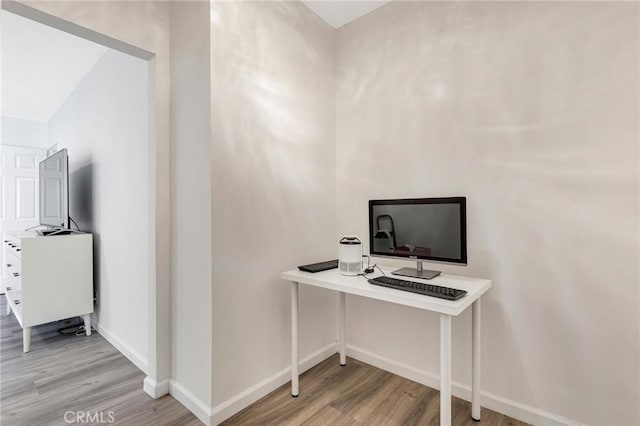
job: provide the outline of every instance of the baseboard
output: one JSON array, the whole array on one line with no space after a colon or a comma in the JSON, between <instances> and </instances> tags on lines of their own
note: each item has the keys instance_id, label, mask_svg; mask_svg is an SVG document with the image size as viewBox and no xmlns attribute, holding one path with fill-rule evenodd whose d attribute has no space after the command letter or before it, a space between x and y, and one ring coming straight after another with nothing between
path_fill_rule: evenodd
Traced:
<instances>
[{"instance_id":1,"label":"baseboard","mask_svg":"<svg viewBox=\"0 0 640 426\"><path fill-rule=\"evenodd\" d=\"M214 407L211 411L210 422L206 425L217 425L279 387L291 380L291 368L287 367L222 403ZM305 371L316 365L337 352L338 348L336 341L309 355L300 361L300 373Z\"/></svg>"},{"instance_id":2,"label":"baseboard","mask_svg":"<svg viewBox=\"0 0 640 426\"><path fill-rule=\"evenodd\" d=\"M212 411L209 406L198 398L191 392L174 380L169 381L168 389L170 394L190 411L201 421L207 426L211 426L211 415Z\"/></svg>"},{"instance_id":3,"label":"baseboard","mask_svg":"<svg viewBox=\"0 0 640 426\"><path fill-rule=\"evenodd\" d=\"M158 382L151 378L152 377L146 376L143 382L143 388L144 392L151 396L152 398L156 399L160 397L169 393L169 379L165 379L159 382Z\"/></svg>"},{"instance_id":4,"label":"baseboard","mask_svg":"<svg viewBox=\"0 0 640 426\"><path fill-rule=\"evenodd\" d=\"M481 391L481 406L520 420L530 424L552 426L584 426L584 425L557 415L483 391ZM378 355L353 345L347 345L347 355L358 360L414 381L436 389L440 389L440 381L438 375L423 371L387 358ZM452 394L467 401L471 401L471 386L453 381L452 386Z\"/></svg>"},{"instance_id":5,"label":"baseboard","mask_svg":"<svg viewBox=\"0 0 640 426\"><path fill-rule=\"evenodd\" d=\"M138 368L148 376L147 366L147 362L134 350L115 336L108 330L103 327L96 321L94 316L92 316L92 325L98 333L128 359Z\"/></svg>"},{"instance_id":6,"label":"baseboard","mask_svg":"<svg viewBox=\"0 0 640 426\"><path fill-rule=\"evenodd\" d=\"M179 383L173 380L169 380L169 393L177 400L188 409L201 421L207 426L216 425L222 422L284 384L290 381L291 368L287 367L220 404L211 408ZM337 352L337 343L334 342L309 355L300 361L300 373L304 372Z\"/></svg>"},{"instance_id":7,"label":"baseboard","mask_svg":"<svg viewBox=\"0 0 640 426\"><path fill-rule=\"evenodd\" d=\"M173 380L169 381L169 393L187 408L207 426L217 425L284 384L290 381L291 368L287 367L211 409L188 390ZM579 423L566 418L484 391L481 393L482 406L525 422L531 424L550 426L585 426ZM440 389L439 375L423 371L387 358L378 355L353 345L347 345L347 355L358 360L433 388ZM331 343L301 360L300 365L300 374L337 352L338 348L337 343ZM470 386L454 381L452 385L452 394L467 401L471 400L471 391Z\"/></svg>"}]
</instances>

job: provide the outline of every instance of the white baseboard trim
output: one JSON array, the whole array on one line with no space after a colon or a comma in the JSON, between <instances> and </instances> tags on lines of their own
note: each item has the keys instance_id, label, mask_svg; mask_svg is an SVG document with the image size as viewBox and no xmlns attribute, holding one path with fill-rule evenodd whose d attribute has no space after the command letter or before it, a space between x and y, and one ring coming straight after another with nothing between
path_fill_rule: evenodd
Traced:
<instances>
[{"instance_id":1,"label":"white baseboard trim","mask_svg":"<svg viewBox=\"0 0 640 426\"><path fill-rule=\"evenodd\" d=\"M95 316L92 316L92 324L98 333L128 359L138 368L148 376L147 366L147 362L134 350L115 336L108 330L103 327L95 320Z\"/></svg>"},{"instance_id":2,"label":"white baseboard trim","mask_svg":"<svg viewBox=\"0 0 640 426\"><path fill-rule=\"evenodd\" d=\"M207 426L211 426L211 415L212 409L205 403L198 398L191 392L174 380L169 380L168 390L170 394L190 411L201 421Z\"/></svg>"},{"instance_id":3,"label":"white baseboard trim","mask_svg":"<svg viewBox=\"0 0 640 426\"><path fill-rule=\"evenodd\" d=\"M211 415L209 425L217 425L279 387L291 380L291 368L287 367L271 376L256 384L224 402L214 407L211 411ZM306 357L300 361L300 373L305 371L316 365L337 352L338 348L337 342L333 342Z\"/></svg>"},{"instance_id":4,"label":"white baseboard trim","mask_svg":"<svg viewBox=\"0 0 640 426\"><path fill-rule=\"evenodd\" d=\"M159 382L155 381L155 380L148 376L143 380L143 388L144 392L151 396L152 398L156 399L169 393L169 379L165 379Z\"/></svg>"},{"instance_id":5,"label":"white baseboard trim","mask_svg":"<svg viewBox=\"0 0 640 426\"><path fill-rule=\"evenodd\" d=\"M173 380L169 380L169 393L187 408L207 426L217 425L284 384L290 381L291 368L287 367L220 404L212 408L202 401L181 385ZM483 390L481 401L482 406L528 423L537 425L554 426L585 426L581 423L487 392ZM357 346L347 345L347 355L358 360L433 388L440 389L439 374L429 373L378 355ZM300 373L311 368L338 351L338 345L336 341L324 347L301 360L300 365ZM471 391L470 386L454 381L452 385L452 394L467 401L471 400Z\"/></svg>"},{"instance_id":6,"label":"white baseboard trim","mask_svg":"<svg viewBox=\"0 0 640 426\"><path fill-rule=\"evenodd\" d=\"M173 380L169 380L169 393L207 426L216 425L222 422L284 384L290 381L291 368L287 367L220 404L211 408L179 383ZM300 361L300 373L304 372L337 352L337 342L334 342L309 355Z\"/></svg>"},{"instance_id":7,"label":"white baseboard trim","mask_svg":"<svg viewBox=\"0 0 640 426\"><path fill-rule=\"evenodd\" d=\"M557 415L484 391L481 391L481 406L534 425L557 426L584 426L584 425ZM387 358L378 355L357 346L347 345L346 349L347 355L358 360L414 381L436 389L440 388L439 375L423 371ZM452 385L452 394L467 401L471 401L471 386L454 381Z\"/></svg>"}]
</instances>

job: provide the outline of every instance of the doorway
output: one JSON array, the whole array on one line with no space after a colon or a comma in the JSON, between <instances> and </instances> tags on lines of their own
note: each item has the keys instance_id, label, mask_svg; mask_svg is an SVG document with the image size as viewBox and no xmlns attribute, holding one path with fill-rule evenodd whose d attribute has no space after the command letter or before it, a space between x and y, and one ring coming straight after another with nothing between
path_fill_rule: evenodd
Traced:
<instances>
[{"instance_id":1,"label":"doorway","mask_svg":"<svg viewBox=\"0 0 640 426\"><path fill-rule=\"evenodd\" d=\"M94 57L85 75L76 80L53 114L43 120L46 128L44 145L24 147L35 151L31 163L37 164L46 154L47 149L68 148L70 160L70 214L83 230L94 234L94 262L97 287L97 322L99 332L146 374L152 377L168 376L168 368L159 376L156 359L156 252L155 248L156 176L155 88L154 83L155 69L154 54L15 2L3 2L3 12L10 20L27 22L50 35L34 37L30 40L46 40L51 47L53 36L71 38L83 46L72 51L60 46L56 56L65 64L84 56L93 49L102 52ZM23 213L37 211L37 182L32 173L21 181L19 190L32 197L34 206L27 206L25 201L14 209ZM9 223L3 216L0 232L10 232L27 228L26 221ZM19 38L3 35L3 50L14 42L21 45L24 54L25 31L23 26ZM32 66L44 76L48 76L53 67ZM3 76L9 75L8 68L17 62L4 60ZM2 150L9 152L5 129L3 125ZM15 87L3 79L3 102L6 98L4 88ZM12 118L32 121L36 120L15 114ZM31 225L37 223L37 215L30 214ZM65 85L49 83L49 87L56 88ZM2 197L6 202L8 194L3 191Z\"/></svg>"}]
</instances>

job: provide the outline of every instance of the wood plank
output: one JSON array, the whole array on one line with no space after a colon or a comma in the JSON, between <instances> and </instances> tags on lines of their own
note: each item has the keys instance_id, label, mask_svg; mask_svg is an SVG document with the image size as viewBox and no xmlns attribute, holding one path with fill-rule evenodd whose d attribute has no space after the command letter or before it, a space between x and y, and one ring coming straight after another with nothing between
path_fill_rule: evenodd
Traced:
<instances>
[{"instance_id":1,"label":"wood plank","mask_svg":"<svg viewBox=\"0 0 640 426\"><path fill-rule=\"evenodd\" d=\"M14 316L6 316L6 299L0 296L0 375L2 382L0 389L0 423L5 426L65 425L64 416L66 411L100 413L106 420L110 412L117 425L202 425L200 421L170 395L154 400L143 392L142 383L145 375L96 332L90 336L60 335L57 330L64 326L64 322L56 322L32 328L31 352L24 354L22 350L22 332Z\"/></svg>"},{"instance_id":2,"label":"wood plank","mask_svg":"<svg viewBox=\"0 0 640 426\"><path fill-rule=\"evenodd\" d=\"M309 426L323 426L327 425L338 426L357 426L362 424L350 416L349 416L334 408L329 405L324 405L314 413L305 421L300 425Z\"/></svg>"},{"instance_id":3,"label":"wood plank","mask_svg":"<svg viewBox=\"0 0 640 426\"><path fill-rule=\"evenodd\" d=\"M3 426L44 425L56 425L65 424L63 417L66 411L103 412L105 416L112 411L115 425L197 425L201 422L170 395L154 400L142 391L143 373L131 363L97 333L87 336L62 336L56 330L62 326L60 322L34 327L32 337L32 353L22 354L22 332L15 319L2 314L6 308L6 301L0 296L0 375L3 383L0 389L0 421ZM289 382L225 421L224 425L403 425L439 425L439 391L349 358L345 367L339 367L339 355L335 354L300 376L300 397L291 398ZM470 417L470 403L457 398L452 398L453 425L478 426ZM483 408L481 424L501 426L527 426L523 422Z\"/></svg>"},{"instance_id":4,"label":"wood plank","mask_svg":"<svg viewBox=\"0 0 640 426\"><path fill-rule=\"evenodd\" d=\"M332 425L336 424L353 425L382 425L386 426L425 425L439 425L439 391L353 359L348 358L346 367L339 367L339 355L335 354L302 375L300 379L300 394L298 398L290 397L290 383L282 386L275 391L223 422L224 425ZM457 426L499 425L512 426L527 426L527 424L484 408L481 413L482 420L479 424L471 419L471 403L457 398L453 398L452 407L452 423Z\"/></svg>"}]
</instances>

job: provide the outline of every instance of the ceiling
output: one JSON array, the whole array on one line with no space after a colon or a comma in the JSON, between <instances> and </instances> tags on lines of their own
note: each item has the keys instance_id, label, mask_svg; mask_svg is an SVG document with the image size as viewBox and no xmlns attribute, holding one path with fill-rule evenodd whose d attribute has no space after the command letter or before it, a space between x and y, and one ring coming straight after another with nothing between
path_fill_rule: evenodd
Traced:
<instances>
[{"instance_id":1,"label":"ceiling","mask_svg":"<svg viewBox=\"0 0 640 426\"><path fill-rule=\"evenodd\" d=\"M388 3L390 0L323 0L302 0L304 4L334 28L338 28Z\"/></svg>"},{"instance_id":2,"label":"ceiling","mask_svg":"<svg viewBox=\"0 0 640 426\"><path fill-rule=\"evenodd\" d=\"M0 14L1 41L0 52L1 63L0 67L1 91L0 114L10 116L44 122L48 121L108 49L105 47L3 10Z\"/></svg>"}]
</instances>

